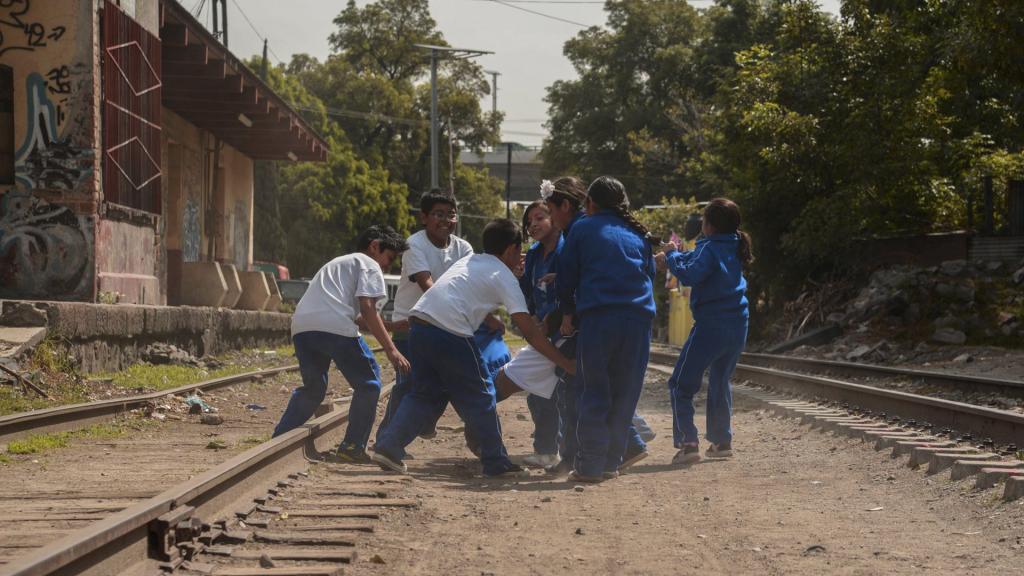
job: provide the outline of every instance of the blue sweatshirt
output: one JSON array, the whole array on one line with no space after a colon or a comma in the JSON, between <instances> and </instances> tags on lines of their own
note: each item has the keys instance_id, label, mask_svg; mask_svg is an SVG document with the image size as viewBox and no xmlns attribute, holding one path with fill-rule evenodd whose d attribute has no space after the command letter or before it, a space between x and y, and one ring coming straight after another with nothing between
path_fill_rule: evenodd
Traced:
<instances>
[{"instance_id":1,"label":"blue sweatshirt","mask_svg":"<svg viewBox=\"0 0 1024 576\"><path fill-rule=\"evenodd\" d=\"M669 269L682 285L691 287L690 304L694 319L748 318L749 314L746 294L746 281L742 274L742 265L738 256L739 235L734 234L715 234L700 240L692 251L671 253L666 259Z\"/></svg>"},{"instance_id":2,"label":"blue sweatshirt","mask_svg":"<svg viewBox=\"0 0 1024 576\"><path fill-rule=\"evenodd\" d=\"M555 249L545 256L543 244L535 242L528 251L525 257L524 272L520 279L520 286L526 299L531 314L543 320L550 313L558 308L557 294L555 284L551 283L540 285L538 281L547 274L556 272L557 255L564 243L564 238L560 235Z\"/></svg>"},{"instance_id":3,"label":"blue sweatshirt","mask_svg":"<svg viewBox=\"0 0 1024 576\"><path fill-rule=\"evenodd\" d=\"M564 313L582 316L589 310L600 308L617 308L634 312L643 318L652 318L656 312L653 294L654 259L649 243L613 211L602 211L589 217L576 221L566 239L558 258L557 286L560 306Z\"/></svg>"}]
</instances>

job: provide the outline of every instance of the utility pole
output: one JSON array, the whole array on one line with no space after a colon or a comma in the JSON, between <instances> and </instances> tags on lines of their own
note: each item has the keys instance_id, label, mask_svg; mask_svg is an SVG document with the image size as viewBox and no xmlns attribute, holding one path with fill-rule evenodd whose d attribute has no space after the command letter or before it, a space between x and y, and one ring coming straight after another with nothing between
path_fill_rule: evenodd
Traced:
<instances>
[{"instance_id":1,"label":"utility pole","mask_svg":"<svg viewBox=\"0 0 1024 576\"><path fill-rule=\"evenodd\" d=\"M438 134L439 130L438 107L437 70L438 61L442 59L468 59L487 54L494 54L489 51L420 44L413 44L418 48L429 51L431 62L431 182L430 188L439 188L439 173Z\"/></svg>"},{"instance_id":2,"label":"utility pole","mask_svg":"<svg viewBox=\"0 0 1024 576\"><path fill-rule=\"evenodd\" d=\"M227 5L227 0L212 0L211 8L213 28L213 33L215 37L219 37L224 47L228 47L228 28ZM220 6L220 18L221 22L218 21L218 3Z\"/></svg>"},{"instance_id":3,"label":"utility pole","mask_svg":"<svg viewBox=\"0 0 1024 576\"><path fill-rule=\"evenodd\" d=\"M261 69L261 79L265 82L267 81L268 71L268 42L266 38L265 38L263 43L263 47Z\"/></svg>"},{"instance_id":4,"label":"utility pole","mask_svg":"<svg viewBox=\"0 0 1024 576\"><path fill-rule=\"evenodd\" d=\"M506 181L506 218L511 219L511 185L512 163L512 158L513 144L509 141L507 144L507 158Z\"/></svg>"},{"instance_id":5,"label":"utility pole","mask_svg":"<svg viewBox=\"0 0 1024 576\"><path fill-rule=\"evenodd\" d=\"M498 90L497 85L497 77L501 75L498 71L486 70L484 72L492 76L492 114L495 114L497 110L497 94Z\"/></svg>"}]
</instances>

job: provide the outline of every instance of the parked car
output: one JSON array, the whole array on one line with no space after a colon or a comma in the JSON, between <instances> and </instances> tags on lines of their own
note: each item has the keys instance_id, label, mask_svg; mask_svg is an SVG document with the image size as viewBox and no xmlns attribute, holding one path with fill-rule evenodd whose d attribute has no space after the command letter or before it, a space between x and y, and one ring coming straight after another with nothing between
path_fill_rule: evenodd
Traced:
<instances>
[{"instance_id":1,"label":"parked car","mask_svg":"<svg viewBox=\"0 0 1024 576\"><path fill-rule=\"evenodd\" d=\"M309 279L303 279L301 280L278 280L277 282L282 298L282 302L293 304L297 304L309 286Z\"/></svg>"},{"instance_id":2,"label":"parked car","mask_svg":"<svg viewBox=\"0 0 1024 576\"><path fill-rule=\"evenodd\" d=\"M253 268L258 271L267 272L271 273L278 281L290 279L289 269L281 264L263 261L253 261Z\"/></svg>"}]
</instances>

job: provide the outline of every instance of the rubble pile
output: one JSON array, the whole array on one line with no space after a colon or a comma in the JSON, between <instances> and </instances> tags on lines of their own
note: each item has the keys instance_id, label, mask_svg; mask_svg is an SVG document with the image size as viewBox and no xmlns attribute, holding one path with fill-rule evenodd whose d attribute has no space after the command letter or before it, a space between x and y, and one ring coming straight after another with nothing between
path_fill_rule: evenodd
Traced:
<instances>
[{"instance_id":1,"label":"rubble pile","mask_svg":"<svg viewBox=\"0 0 1024 576\"><path fill-rule=\"evenodd\" d=\"M831 313L826 319L847 328L885 328L896 337L905 336L940 344L993 344L1015 347L1024 344L1024 260L1016 268L997 262L955 260L944 262L938 267L921 268L905 266L882 269L872 274L868 283L844 309ZM857 350L856 359L874 353L869 350Z\"/></svg>"}]
</instances>

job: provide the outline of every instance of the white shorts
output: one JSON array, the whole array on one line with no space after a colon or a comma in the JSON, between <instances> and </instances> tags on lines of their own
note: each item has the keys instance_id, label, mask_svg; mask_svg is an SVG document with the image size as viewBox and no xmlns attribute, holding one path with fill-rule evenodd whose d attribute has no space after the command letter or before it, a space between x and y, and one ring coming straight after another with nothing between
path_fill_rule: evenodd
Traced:
<instances>
[{"instance_id":1,"label":"white shorts","mask_svg":"<svg viewBox=\"0 0 1024 576\"><path fill-rule=\"evenodd\" d=\"M513 383L526 392L548 399L552 396L559 380L556 374L556 365L550 360L531 346L527 345L507 364L503 368L505 374Z\"/></svg>"}]
</instances>

